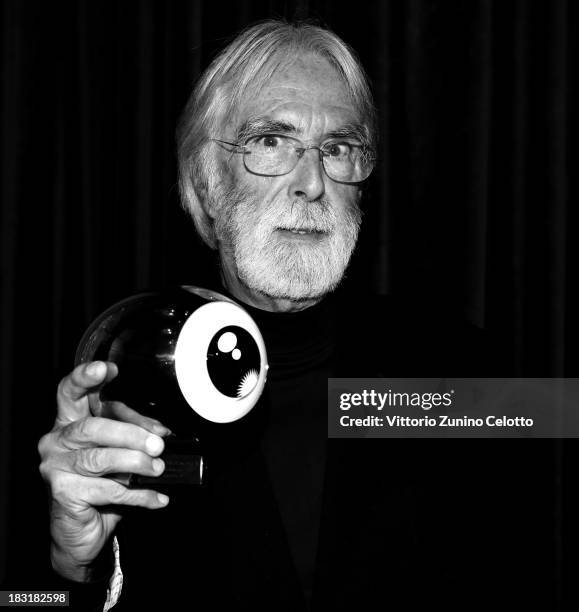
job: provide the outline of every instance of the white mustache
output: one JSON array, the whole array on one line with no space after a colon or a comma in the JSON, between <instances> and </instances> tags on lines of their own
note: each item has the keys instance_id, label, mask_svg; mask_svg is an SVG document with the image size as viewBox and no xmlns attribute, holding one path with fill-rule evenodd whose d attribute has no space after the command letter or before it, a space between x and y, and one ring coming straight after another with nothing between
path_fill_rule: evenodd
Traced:
<instances>
[{"instance_id":1,"label":"white mustache","mask_svg":"<svg viewBox=\"0 0 579 612\"><path fill-rule=\"evenodd\" d=\"M279 229L310 232L329 233L335 229L337 220L334 210L329 201L325 200L312 203L296 202L289 204L281 204L278 202L268 208L262 219L265 226L271 229Z\"/></svg>"}]
</instances>

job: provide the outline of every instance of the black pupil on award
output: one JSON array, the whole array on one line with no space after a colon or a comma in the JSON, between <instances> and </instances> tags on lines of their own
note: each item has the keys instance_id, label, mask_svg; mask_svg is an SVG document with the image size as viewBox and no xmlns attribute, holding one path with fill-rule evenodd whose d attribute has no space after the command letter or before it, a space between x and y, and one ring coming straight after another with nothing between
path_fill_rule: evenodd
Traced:
<instances>
[{"instance_id":1,"label":"black pupil on award","mask_svg":"<svg viewBox=\"0 0 579 612\"><path fill-rule=\"evenodd\" d=\"M250 333L239 326L228 326L223 328L212 337L207 353L207 365L209 376L216 389L226 396L234 398L242 398L249 394L253 389L258 381L260 368L260 356L258 346Z\"/></svg>"}]
</instances>

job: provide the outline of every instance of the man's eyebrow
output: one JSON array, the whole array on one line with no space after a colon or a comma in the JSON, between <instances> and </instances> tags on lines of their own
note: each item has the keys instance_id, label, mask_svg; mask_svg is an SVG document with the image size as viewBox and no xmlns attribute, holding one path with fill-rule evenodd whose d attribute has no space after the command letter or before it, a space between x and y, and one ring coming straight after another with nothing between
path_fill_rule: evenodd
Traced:
<instances>
[{"instance_id":1,"label":"man's eyebrow","mask_svg":"<svg viewBox=\"0 0 579 612\"><path fill-rule=\"evenodd\" d=\"M246 121L239 127L236 134L237 138L237 142L242 142L249 138L269 133L288 134L296 134L298 130L293 124L283 121L264 118L254 118Z\"/></svg>"},{"instance_id":2,"label":"man's eyebrow","mask_svg":"<svg viewBox=\"0 0 579 612\"><path fill-rule=\"evenodd\" d=\"M243 123L237 130L236 136L239 143L243 142L250 138L266 134L275 133L280 134L299 135L300 130L294 125L286 121L266 118L250 118ZM351 138L358 141L364 146L370 147L370 141L367 129L364 125L356 123L347 123L325 134L324 139Z\"/></svg>"},{"instance_id":3,"label":"man's eyebrow","mask_svg":"<svg viewBox=\"0 0 579 612\"><path fill-rule=\"evenodd\" d=\"M362 144L369 147L369 139L366 128L363 125L351 123L353 124L346 124L330 132L326 136L327 139L350 138L357 140Z\"/></svg>"}]
</instances>

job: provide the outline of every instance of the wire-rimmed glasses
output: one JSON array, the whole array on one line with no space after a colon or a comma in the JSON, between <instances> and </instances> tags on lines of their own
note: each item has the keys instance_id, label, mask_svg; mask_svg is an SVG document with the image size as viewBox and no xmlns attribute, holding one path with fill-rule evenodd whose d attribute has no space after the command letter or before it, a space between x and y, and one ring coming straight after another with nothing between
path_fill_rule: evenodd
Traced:
<instances>
[{"instance_id":1,"label":"wire-rimmed glasses","mask_svg":"<svg viewBox=\"0 0 579 612\"><path fill-rule=\"evenodd\" d=\"M337 182L349 184L355 184L364 181L371 173L375 164L375 158L369 148L348 138L334 139L328 139L319 146L308 146L298 139L286 135L276 134L267 134L248 138L244 143L233 143L218 139L210 139L215 142L232 147L232 152L242 154L245 167L248 172L258 175L271 177L280 176L290 173L296 166L306 151L313 149L317 149L325 172L329 178Z\"/></svg>"}]
</instances>

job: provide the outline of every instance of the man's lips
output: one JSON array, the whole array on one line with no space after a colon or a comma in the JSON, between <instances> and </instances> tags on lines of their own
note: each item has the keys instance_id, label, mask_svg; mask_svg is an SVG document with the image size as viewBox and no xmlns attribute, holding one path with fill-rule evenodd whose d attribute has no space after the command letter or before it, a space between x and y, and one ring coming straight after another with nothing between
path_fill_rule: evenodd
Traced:
<instances>
[{"instance_id":1,"label":"man's lips","mask_svg":"<svg viewBox=\"0 0 579 612\"><path fill-rule=\"evenodd\" d=\"M299 234L323 234L327 233L326 230L316 228L300 227L277 227L276 230L279 231L289 232Z\"/></svg>"},{"instance_id":2,"label":"man's lips","mask_svg":"<svg viewBox=\"0 0 579 612\"><path fill-rule=\"evenodd\" d=\"M315 229L317 228L302 228L278 227L275 231L285 238L308 240L319 240L325 237L327 233L326 231Z\"/></svg>"}]
</instances>

